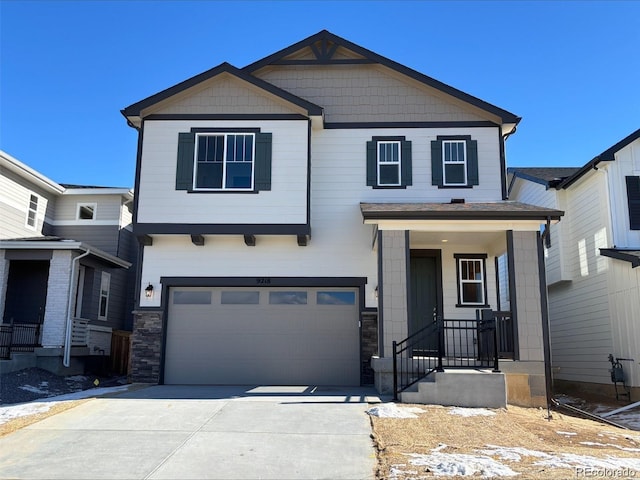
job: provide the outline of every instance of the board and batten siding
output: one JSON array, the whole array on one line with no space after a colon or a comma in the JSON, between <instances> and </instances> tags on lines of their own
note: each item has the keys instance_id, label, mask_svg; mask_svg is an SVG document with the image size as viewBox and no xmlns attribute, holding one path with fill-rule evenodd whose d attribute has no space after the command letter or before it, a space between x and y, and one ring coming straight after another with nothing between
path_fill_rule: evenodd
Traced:
<instances>
[{"instance_id":1,"label":"board and batten siding","mask_svg":"<svg viewBox=\"0 0 640 480\"><path fill-rule=\"evenodd\" d=\"M53 217L54 213L55 195L31 184L8 169L2 168L0 172L0 238L20 238L41 236L45 221ZM38 204L35 227L27 226L27 217L31 194L35 194L38 198Z\"/></svg>"},{"instance_id":2,"label":"board and batten siding","mask_svg":"<svg viewBox=\"0 0 640 480\"><path fill-rule=\"evenodd\" d=\"M306 224L307 218L308 120L286 121L146 121L143 143L137 218L138 223L250 224ZM272 133L272 174L270 191L261 191L257 194L247 193L188 193L183 190L176 190L176 171L178 136L179 132L189 132L192 127L205 128L260 128L263 133Z\"/></svg>"},{"instance_id":3,"label":"board and batten siding","mask_svg":"<svg viewBox=\"0 0 640 480\"><path fill-rule=\"evenodd\" d=\"M323 107L326 122L395 122L460 121L482 121L493 120L499 123L497 118L490 118L488 113L479 111L438 91L380 65L344 65L339 68L335 66L285 66L269 67L253 73L258 77L294 94Z\"/></svg>"},{"instance_id":4,"label":"board and batten siding","mask_svg":"<svg viewBox=\"0 0 640 480\"><path fill-rule=\"evenodd\" d=\"M640 138L615 153L615 162L602 162L597 166L603 169L608 177L611 203L613 230L613 237L610 243L619 247L640 247L640 230L631 230L630 225L627 198L626 176L640 176Z\"/></svg>"},{"instance_id":5,"label":"board and batten siding","mask_svg":"<svg viewBox=\"0 0 640 480\"><path fill-rule=\"evenodd\" d=\"M612 330L609 315L608 271L609 265L607 258L599 255L599 248L609 246L610 228L607 204L607 190L603 175L588 175L570 187L566 200L566 217L563 221L570 222L568 241L568 263L571 268L572 281L550 286L548 290L552 347L552 365L560 369L555 376L563 380L602 383L610 383L608 354L613 352Z\"/></svg>"}]
</instances>

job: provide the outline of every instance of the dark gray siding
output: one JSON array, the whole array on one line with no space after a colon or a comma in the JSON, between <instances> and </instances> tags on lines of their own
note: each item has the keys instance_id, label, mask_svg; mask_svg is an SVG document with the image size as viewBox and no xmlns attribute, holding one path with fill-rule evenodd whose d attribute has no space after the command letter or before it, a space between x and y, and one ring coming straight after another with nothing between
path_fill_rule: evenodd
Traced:
<instances>
[{"instance_id":1,"label":"dark gray siding","mask_svg":"<svg viewBox=\"0 0 640 480\"><path fill-rule=\"evenodd\" d=\"M117 255L118 251L118 234L119 230L117 225L108 225L104 226L100 225L75 225L71 226L54 226L54 235L64 238L71 239L89 244L112 255Z\"/></svg>"}]
</instances>

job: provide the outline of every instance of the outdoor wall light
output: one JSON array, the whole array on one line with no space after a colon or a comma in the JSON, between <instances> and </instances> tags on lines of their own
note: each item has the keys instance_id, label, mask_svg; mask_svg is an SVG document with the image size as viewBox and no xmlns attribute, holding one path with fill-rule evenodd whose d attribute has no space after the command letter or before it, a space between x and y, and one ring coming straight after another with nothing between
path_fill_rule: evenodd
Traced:
<instances>
[{"instance_id":1,"label":"outdoor wall light","mask_svg":"<svg viewBox=\"0 0 640 480\"><path fill-rule=\"evenodd\" d=\"M147 298L151 298L153 295L154 288L152 284L150 282L147 287L145 289L145 297Z\"/></svg>"},{"instance_id":2,"label":"outdoor wall light","mask_svg":"<svg viewBox=\"0 0 640 480\"><path fill-rule=\"evenodd\" d=\"M377 299L379 295L379 290L377 285L374 290L374 295L376 299Z\"/></svg>"}]
</instances>

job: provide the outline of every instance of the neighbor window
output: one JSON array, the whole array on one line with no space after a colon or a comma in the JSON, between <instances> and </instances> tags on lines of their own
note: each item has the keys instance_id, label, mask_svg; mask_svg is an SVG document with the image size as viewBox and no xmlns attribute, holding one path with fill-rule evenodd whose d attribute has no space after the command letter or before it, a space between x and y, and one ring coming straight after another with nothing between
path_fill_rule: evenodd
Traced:
<instances>
[{"instance_id":1,"label":"neighbor window","mask_svg":"<svg viewBox=\"0 0 640 480\"><path fill-rule=\"evenodd\" d=\"M30 197L26 222L27 226L31 227L35 229L36 227L37 220L38 200L38 196L31 194Z\"/></svg>"},{"instance_id":2,"label":"neighbor window","mask_svg":"<svg viewBox=\"0 0 640 480\"><path fill-rule=\"evenodd\" d=\"M625 178L626 182L629 219L629 226L630 230L640 230L640 176L626 176Z\"/></svg>"},{"instance_id":3,"label":"neighbor window","mask_svg":"<svg viewBox=\"0 0 640 480\"><path fill-rule=\"evenodd\" d=\"M272 133L260 133L260 129L243 129L232 131L225 129L207 129L193 128L191 132L179 133L176 172L176 190L204 192L256 192L264 190L271 190L271 167Z\"/></svg>"},{"instance_id":4,"label":"neighbor window","mask_svg":"<svg viewBox=\"0 0 640 480\"><path fill-rule=\"evenodd\" d=\"M110 274L106 272L102 272L101 275L100 293L99 304L98 319L106 320L108 315L108 307L110 291Z\"/></svg>"},{"instance_id":5,"label":"neighbor window","mask_svg":"<svg viewBox=\"0 0 640 480\"><path fill-rule=\"evenodd\" d=\"M477 141L466 135L459 136L438 136L436 140L431 142L432 184L442 188L468 188L479 184L478 169Z\"/></svg>"},{"instance_id":6,"label":"neighbor window","mask_svg":"<svg viewBox=\"0 0 640 480\"><path fill-rule=\"evenodd\" d=\"M376 188L405 188L412 184L411 145L411 141L405 140L405 137L372 137L372 140L367 142L367 156L366 160L367 176L367 185Z\"/></svg>"},{"instance_id":7,"label":"neighbor window","mask_svg":"<svg viewBox=\"0 0 640 480\"><path fill-rule=\"evenodd\" d=\"M94 220L96 211L96 203L80 203L77 207L77 220Z\"/></svg>"},{"instance_id":8,"label":"neighbor window","mask_svg":"<svg viewBox=\"0 0 640 480\"><path fill-rule=\"evenodd\" d=\"M464 254L462 255L455 255L457 266L458 288L458 307L463 306L486 306L486 255L482 254L478 255Z\"/></svg>"}]
</instances>

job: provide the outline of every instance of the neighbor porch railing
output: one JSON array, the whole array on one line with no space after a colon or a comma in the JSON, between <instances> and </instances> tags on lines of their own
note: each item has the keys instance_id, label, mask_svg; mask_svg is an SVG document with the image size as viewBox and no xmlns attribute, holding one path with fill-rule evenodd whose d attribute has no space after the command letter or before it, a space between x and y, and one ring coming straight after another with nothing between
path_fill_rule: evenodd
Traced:
<instances>
[{"instance_id":1,"label":"neighbor porch railing","mask_svg":"<svg viewBox=\"0 0 640 480\"><path fill-rule=\"evenodd\" d=\"M41 324L12 324L0 324L0 359L9 359L12 352L33 352L35 348L40 346L40 340Z\"/></svg>"},{"instance_id":2,"label":"neighbor porch railing","mask_svg":"<svg viewBox=\"0 0 640 480\"><path fill-rule=\"evenodd\" d=\"M460 368L491 369L495 372L499 372L498 357L513 358L513 329L510 312L494 312L490 310L479 311L476 319L447 319L437 316L434 321L400 342L393 342L394 397L397 401L399 393L435 371L444 371L444 368Z\"/></svg>"}]
</instances>

